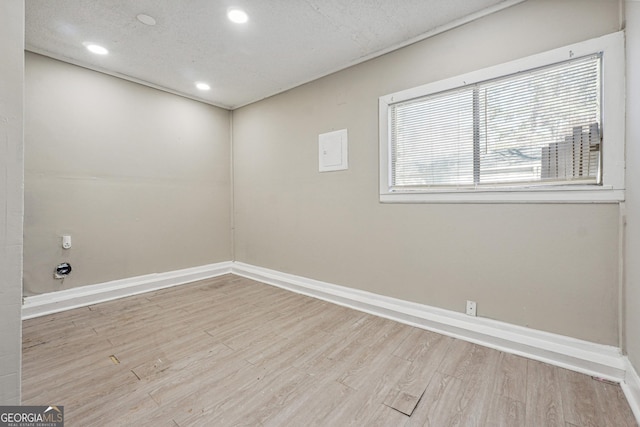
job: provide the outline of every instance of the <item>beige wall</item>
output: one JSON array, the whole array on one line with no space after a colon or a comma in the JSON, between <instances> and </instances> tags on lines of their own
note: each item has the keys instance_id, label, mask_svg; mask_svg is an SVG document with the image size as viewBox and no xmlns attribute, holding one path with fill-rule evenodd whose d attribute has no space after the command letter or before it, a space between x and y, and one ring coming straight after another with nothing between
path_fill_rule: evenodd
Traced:
<instances>
[{"instance_id":1,"label":"beige wall","mask_svg":"<svg viewBox=\"0 0 640 427\"><path fill-rule=\"evenodd\" d=\"M619 30L617 0L531 0L400 50L233 112L235 217L230 218L230 191L229 112L105 75L28 53L26 73L25 256L24 279L25 296L155 272L162 272L233 259L307 277L462 312L467 298L478 302L478 315L602 343L618 345L618 205L531 204L491 205L459 204L382 205L378 201L378 96ZM317 172L317 134L348 127L350 170L323 174ZM75 271L63 282L52 279L53 267L63 261L71 262ZM67 252L60 247L61 234L72 234L73 248ZM235 221L235 254L229 230Z\"/></svg>"},{"instance_id":2,"label":"beige wall","mask_svg":"<svg viewBox=\"0 0 640 427\"><path fill-rule=\"evenodd\" d=\"M640 115L640 1L626 1L627 47L627 164L626 172L627 188L627 197L626 210L627 216L625 265L626 269L625 298L624 302L626 319L626 336L625 349L637 372L640 372L640 313L638 309L640 304L640 238L640 123L637 119Z\"/></svg>"},{"instance_id":3,"label":"beige wall","mask_svg":"<svg viewBox=\"0 0 640 427\"><path fill-rule=\"evenodd\" d=\"M20 403L21 351L21 325L20 321L23 236L22 238L23 208L23 98L24 63L23 59L24 39L24 2L17 1L0 2L0 51L2 55L0 62L0 278L0 405L16 405Z\"/></svg>"},{"instance_id":4,"label":"beige wall","mask_svg":"<svg viewBox=\"0 0 640 427\"><path fill-rule=\"evenodd\" d=\"M169 271L231 260L230 211L230 128L228 111L37 55L26 53L25 174L24 291L26 296L151 273ZM61 262L71 262L73 273L63 281L53 279L54 267ZM73 249L63 251L60 238L64 233L72 236Z\"/></svg>"},{"instance_id":5,"label":"beige wall","mask_svg":"<svg viewBox=\"0 0 640 427\"><path fill-rule=\"evenodd\" d=\"M378 197L378 96L619 30L618 1L532 0L392 53L233 112L235 227L235 260L323 281L462 312L467 299L478 301L478 315L600 343L618 345L618 205L515 204L509 205L379 204ZM320 174L317 170L317 134L343 128L349 131L349 171Z\"/></svg>"}]
</instances>

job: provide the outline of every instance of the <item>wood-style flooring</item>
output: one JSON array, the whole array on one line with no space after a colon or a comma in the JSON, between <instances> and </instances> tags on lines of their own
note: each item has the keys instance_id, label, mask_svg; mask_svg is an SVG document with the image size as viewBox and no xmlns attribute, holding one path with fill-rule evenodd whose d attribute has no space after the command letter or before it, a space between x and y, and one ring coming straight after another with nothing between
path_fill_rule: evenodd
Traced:
<instances>
[{"instance_id":1,"label":"wood-style flooring","mask_svg":"<svg viewBox=\"0 0 640 427\"><path fill-rule=\"evenodd\" d=\"M525 426L538 427L637 426L620 386L598 381L588 376L413 327L231 275L23 321L23 405L64 405L66 426L402 426Z\"/></svg>"}]
</instances>

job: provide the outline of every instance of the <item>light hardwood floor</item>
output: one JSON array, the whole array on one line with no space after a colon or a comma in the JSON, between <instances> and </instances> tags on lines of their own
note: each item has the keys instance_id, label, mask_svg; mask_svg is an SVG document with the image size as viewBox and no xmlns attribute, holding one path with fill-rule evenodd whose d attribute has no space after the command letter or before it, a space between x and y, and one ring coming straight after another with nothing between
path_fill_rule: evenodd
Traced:
<instances>
[{"instance_id":1,"label":"light hardwood floor","mask_svg":"<svg viewBox=\"0 0 640 427\"><path fill-rule=\"evenodd\" d=\"M29 320L23 321L23 405L64 405L66 426L306 426L553 426L637 426L619 386L601 382L581 374L412 327L231 275Z\"/></svg>"}]
</instances>

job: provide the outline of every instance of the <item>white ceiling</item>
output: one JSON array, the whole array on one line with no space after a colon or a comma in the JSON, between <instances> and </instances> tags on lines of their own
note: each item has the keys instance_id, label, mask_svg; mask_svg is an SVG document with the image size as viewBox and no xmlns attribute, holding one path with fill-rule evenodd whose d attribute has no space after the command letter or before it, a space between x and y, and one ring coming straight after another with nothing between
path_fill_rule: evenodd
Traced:
<instances>
[{"instance_id":1,"label":"white ceiling","mask_svg":"<svg viewBox=\"0 0 640 427\"><path fill-rule=\"evenodd\" d=\"M176 93L211 104L229 108L236 108L278 93L416 41L479 16L510 6L522 0L136 0L26 0L26 46L27 50ZM230 7L240 7L248 13L250 22L235 25L225 16ZM99 44L111 51L106 57L92 54L83 47L84 41ZM142 13L152 16L158 23L154 26L144 25L135 18ZM196 81L209 82L211 90L203 93L194 87Z\"/></svg>"}]
</instances>

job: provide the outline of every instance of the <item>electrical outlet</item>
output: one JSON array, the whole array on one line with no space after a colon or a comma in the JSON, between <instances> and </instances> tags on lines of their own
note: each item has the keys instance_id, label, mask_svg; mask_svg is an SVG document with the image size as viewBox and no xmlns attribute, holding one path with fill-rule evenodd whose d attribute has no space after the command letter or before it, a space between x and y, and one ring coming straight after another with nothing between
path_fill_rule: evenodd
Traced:
<instances>
[{"instance_id":1,"label":"electrical outlet","mask_svg":"<svg viewBox=\"0 0 640 427\"><path fill-rule=\"evenodd\" d=\"M476 316L476 302L474 301L470 301L468 300L466 304L466 314L472 316Z\"/></svg>"}]
</instances>

